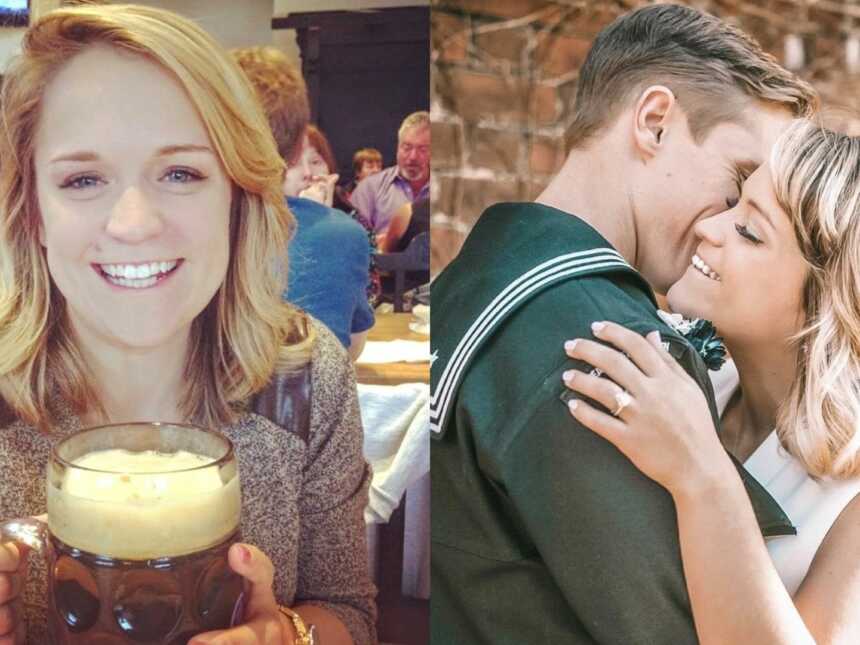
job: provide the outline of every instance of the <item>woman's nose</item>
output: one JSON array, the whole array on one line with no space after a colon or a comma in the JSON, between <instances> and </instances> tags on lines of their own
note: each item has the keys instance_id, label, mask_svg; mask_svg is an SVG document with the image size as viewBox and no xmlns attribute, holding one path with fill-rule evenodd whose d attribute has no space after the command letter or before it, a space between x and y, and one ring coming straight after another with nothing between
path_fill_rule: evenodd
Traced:
<instances>
[{"instance_id":1,"label":"woman's nose","mask_svg":"<svg viewBox=\"0 0 860 645\"><path fill-rule=\"evenodd\" d=\"M725 238L725 227L729 220L728 214L732 213L732 208L731 210L701 219L694 225L694 232L697 237L715 246L721 246Z\"/></svg>"},{"instance_id":2,"label":"woman's nose","mask_svg":"<svg viewBox=\"0 0 860 645\"><path fill-rule=\"evenodd\" d=\"M163 218L157 208L141 189L135 186L129 186L122 194L114 205L106 227L106 232L113 237L129 243L137 243L158 235L163 231L164 225Z\"/></svg>"}]
</instances>

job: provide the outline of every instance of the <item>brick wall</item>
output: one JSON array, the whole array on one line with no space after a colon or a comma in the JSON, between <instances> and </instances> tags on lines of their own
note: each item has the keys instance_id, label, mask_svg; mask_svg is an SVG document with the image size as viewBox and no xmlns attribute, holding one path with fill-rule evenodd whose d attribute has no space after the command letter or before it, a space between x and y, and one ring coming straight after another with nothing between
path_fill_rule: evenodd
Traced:
<instances>
[{"instance_id":1,"label":"brick wall","mask_svg":"<svg viewBox=\"0 0 860 645\"><path fill-rule=\"evenodd\" d=\"M562 136L570 117L578 70L596 33L619 14L647 2L636 0L432 0L431 112L433 123L432 191L433 203L431 270L435 274L455 256L469 230L485 207L498 201L533 200L563 161ZM731 21L757 37L763 46L785 62L786 37L789 33L803 43L804 60L798 72L818 87L828 104L860 109L860 80L848 71L845 42L851 33L860 34L860 4L831 0L819 2L825 9L802 8L800 0L702 0L687 2Z\"/></svg>"}]
</instances>

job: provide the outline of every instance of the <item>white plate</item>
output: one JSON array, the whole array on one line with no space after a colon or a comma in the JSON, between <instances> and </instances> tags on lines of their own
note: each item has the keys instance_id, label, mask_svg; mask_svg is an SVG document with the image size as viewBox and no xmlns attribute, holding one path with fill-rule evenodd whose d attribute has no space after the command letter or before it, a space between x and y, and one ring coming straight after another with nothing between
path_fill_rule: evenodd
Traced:
<instances>
[{"instance_id":1,"label":"white plate","mask_svg":"<svg viewBox=\"0 0 860 645\"><path fill-rule=\"evenodd\" d=\"M409 324L409 329L414 332L423 335L430 335L430 323L422 323L419 321L411 321Z\"/></svg>"}]
</instances>

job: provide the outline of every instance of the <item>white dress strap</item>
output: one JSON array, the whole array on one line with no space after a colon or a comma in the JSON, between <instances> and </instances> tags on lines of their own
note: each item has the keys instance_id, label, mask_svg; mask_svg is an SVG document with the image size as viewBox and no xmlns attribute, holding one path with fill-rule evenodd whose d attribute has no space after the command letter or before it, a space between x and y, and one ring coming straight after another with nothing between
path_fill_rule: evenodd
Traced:
<instances>
[{"instance_id":1,"label":"white dress strap","mask_svg":"<svg viewBox=\"0 0 860 645\"><path fill-rule=\"evenodd\" d=\"M768 491L788 515L797 529L797 535L768 538L767 547L775 566L789 593L794 594L807 574L812 560L830 528L850 501L860 493L860 477L849 480L816 480L810 477L799 461L787 453L780 444L776 432L772 431L765 440L744 463L745 467ZM711 374L718 409L721 415L739 384L738 373L733 361L726 361L722 369Z\"/></svg>"}]
</instances>

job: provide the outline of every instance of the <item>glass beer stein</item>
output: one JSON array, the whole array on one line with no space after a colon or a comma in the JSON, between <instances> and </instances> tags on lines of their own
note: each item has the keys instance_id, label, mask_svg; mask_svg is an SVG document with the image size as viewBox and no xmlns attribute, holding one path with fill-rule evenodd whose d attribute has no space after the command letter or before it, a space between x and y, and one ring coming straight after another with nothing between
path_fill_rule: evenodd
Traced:
<instances>
[{"instance_id":1,"label":"glass beer stein","mask_svg":"<svg viewBox=\"0 0 860 645\"><path fill-rule=\"evenodd\" d=\"M242 617L242 579L229 568L226 551L239 537L240 501L239 475L232 445L225 437L193 426L155 423L129 423L86 429L62 439L54 447L47 471L47 525L36 519L12 520L0 526L2 541L19 541L37 549L47 560L49 573L47 606L51 642L60 645L106 645L140 643L183 645L195 634L234 626Z\"/></svg>"}]
</instances>

